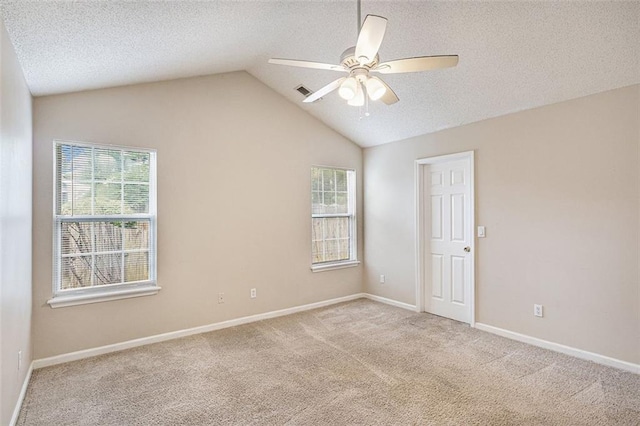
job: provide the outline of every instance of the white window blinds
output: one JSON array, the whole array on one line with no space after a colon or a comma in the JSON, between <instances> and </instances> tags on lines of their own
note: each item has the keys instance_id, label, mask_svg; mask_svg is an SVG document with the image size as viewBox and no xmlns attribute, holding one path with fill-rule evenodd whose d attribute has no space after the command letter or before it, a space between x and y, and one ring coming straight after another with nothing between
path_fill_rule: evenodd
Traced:
<instances>
[{"instance_id":1,"label":"white window blinds","mask_svg":"<svg viewBox=\"0 0 640 426\"><path fill-rule=\"evenodd\" d=\"M335 263L356 260L355 216L355 171L323 167L313 167L311 172L312 210L312 264Z\"/></svg>"},{"instance_id":2,"label":"white window blinds","mask_svg":"<svg viewBox=\"0 0 640 426\"><path fill-rule=\"evenodd\" d=\"M156 224L155 151L147 150L62 142L55 142L55 248L54 295L78 292L104 291L114 287L120 289L124 286L155 285L155 244Z\"/></svg>"}]
</instances>

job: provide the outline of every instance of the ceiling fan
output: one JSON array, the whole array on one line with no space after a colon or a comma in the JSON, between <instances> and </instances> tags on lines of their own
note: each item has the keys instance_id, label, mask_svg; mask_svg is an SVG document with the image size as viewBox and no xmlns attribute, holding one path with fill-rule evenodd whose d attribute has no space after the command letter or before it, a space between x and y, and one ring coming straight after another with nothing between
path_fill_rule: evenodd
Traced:
<instances>
[{"instance_id":1,"label":"ceiling fan","mask_svg":"<svg viewBox=\"0 0 640 426\"><path fill-rule=\"evenodd\" d=\"M273 58L268 61L272 64L327 70L348 73L348 76L342 77L328 84L305 98L302 102L311 103L337 89L340 96L353 106L363 106L367 97L373 101L380 100L388 105L396 103L399 99L392 89L381 79L371 73L390 74L416 72L452 67L458 65L458 55L424 56L399 59L380 63L378 52L385 34L387 22L386 18L374 15L367 15L361 26L361 13L360 0L357 0L358 35L356 45L345 50L341 56L339 65L290 59Z\"/></svg>"}]
</instances>

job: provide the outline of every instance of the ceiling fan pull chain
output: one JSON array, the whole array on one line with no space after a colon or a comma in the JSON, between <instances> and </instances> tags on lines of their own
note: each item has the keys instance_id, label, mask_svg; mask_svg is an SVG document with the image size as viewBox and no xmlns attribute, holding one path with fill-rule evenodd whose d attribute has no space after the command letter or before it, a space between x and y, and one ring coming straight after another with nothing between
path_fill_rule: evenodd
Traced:
<instances>
[{"instance_id":1,"label":"ceiling fan pull chain","mask_svg":"<svg viewBox=\"0 0 640 426\"><path fill-rule=\"evenodd\" d=\"M365 97L365 114L364 112L365 117L369 117L370 113L369 112L369 95L366 88L366 85L362 84Z\"/></svg>"}]
</instances>

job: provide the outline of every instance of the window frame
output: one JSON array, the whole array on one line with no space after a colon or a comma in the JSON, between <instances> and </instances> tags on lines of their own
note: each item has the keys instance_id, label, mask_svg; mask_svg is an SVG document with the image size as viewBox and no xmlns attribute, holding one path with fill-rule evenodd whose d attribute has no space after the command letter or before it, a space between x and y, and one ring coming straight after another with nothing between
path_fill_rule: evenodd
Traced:
<instances>
[{"instance_id":1,"label":"window frame","mask_svg":"<svg viewBox=\"0 0 640 426\"><path fill-rule=\"evenodd\" d=\"M310 195L313 195L313 181L312 174L314 168L325 169L340 170L348 172L347 173L348 213L329 213L313 214L313 202L312 197L309 204L311 210L311 246L310 255L311 271L316 272L353 267L361 264L358 259L357 240L357 184L356 186L357 173L355 169L343 167L320 165L312 165L310 172ZM350 254L349 259L334 261L314 262L313 257L313 219L318 218L335 218L338 217L349 217L349 222Z\"/></svg>"},{"instance_id":2,"label":"window frame","mask_svg":"<svg viewBox=\"0 0 640 426\"><path fill-rule=\"evenodd\" d=\"M46 302L53 308L69 306L157 294L161 288L157 284L157 153L156 149L54 139L53 144L53 214L52 221L53 239L52 263L53 269L52 298ZM106 215L65 215L59 214L59 198L58 189L62 187L58 179L58 169L59 165L57 152L60 145L68 145L88 148L95 149L116 150L149 154L149 212L145 213ZM149 247L148 251L149 275L149 280L109 284L71 289L61 289L62 243L62 224L66 222L82 222L89 223L111 221L109 220L128 221L149 221ZM122 253L124 262L125 251L123 246ZM91 252L92 257L100 252ZM92 176L92 185L96 184Z\"/></svg>"}]
</instances>

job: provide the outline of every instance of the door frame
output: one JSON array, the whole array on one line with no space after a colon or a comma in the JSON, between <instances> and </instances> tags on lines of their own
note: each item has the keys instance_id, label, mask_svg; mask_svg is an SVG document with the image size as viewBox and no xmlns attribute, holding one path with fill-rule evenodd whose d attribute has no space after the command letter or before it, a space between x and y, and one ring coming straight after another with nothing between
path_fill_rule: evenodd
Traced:
<instances>
[{"instance_id":1,"label":"door frame","mask_svg":"<svg viewBox=\"0 0 640 426\"><path fill-rule=\"evenodd\" d=\"M425 312L425 267L424 263L425 243L425 230L423 225L425 214L423 206L424 200L424 187L423 183L425 166L434 164L467 159L470 161L470 210L470 223L471 233L470 244L472 255L470 258L471 276L470 289L470 326L475 328L475 257L476 259L475 242L476 238L475 233L476 229L475 222L475 161L474 150L432 157L422 158L415 160L415 188L416 230L415 243L416 269L415 273L416 283L416 307L419 312Z\"/></svg>"}]
</instances>

